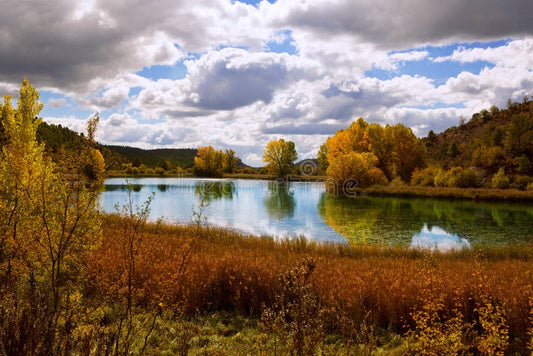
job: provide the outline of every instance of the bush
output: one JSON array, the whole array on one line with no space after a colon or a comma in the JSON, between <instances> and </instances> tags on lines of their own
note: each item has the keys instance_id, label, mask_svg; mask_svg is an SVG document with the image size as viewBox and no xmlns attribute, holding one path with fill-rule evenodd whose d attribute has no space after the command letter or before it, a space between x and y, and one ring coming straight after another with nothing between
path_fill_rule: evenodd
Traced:
<instances>
[{"instance_id":1,"label":"bush","mask_svg":"<svg viewBox=\"0 0 533 356\"><path fill-rule=\"evenodd\" d=\"M477 185L477 178L476 174L473 170L469 169L463 169L455 178L454 185L452 186L463 188L467 188L476 187Z\"/></svg>"},{"instance_id":2,"label":"bush","mask_svg":"<svg viewBox=\"0 0 533 356\"><path fill-rule=\"evenodd\" d=\"M447 171L441 170L435 175L434 182L435 186L442 187L451 187L466 188L475 187L478 185L478 181L476 173L470 169L464 169L460 166L456 166ZM428 173L426 179L428 179L429 175Z\"/></svg>"},{"instance_id":3,"label":"bush","mask_svg":"<svg viewBox=\"0 0 533 356\"><path fill-rule=\"evenodd\" d=\"M533 180L531 177L524 175L515 175L512 183L509 187L522 190L525 190L526 188Z\"/></svg>"},{"instance_id":4,"label":"bush","mask_svg":"<svg viewBox=\"0 0 533 356\"><path fill-rule=\"evenodd\" d=\"M435 167L428 167L422 170L417 170L413 173L411 181L411 185L420 186L435 186L435 176L439 173L439 169Z\"/></svg>"},{"instance_id":5,"label":"bush","mask_svg":"<svg viewBox=\"0 0 533 356\"><path fill-rule=\"evenodd\" d=\"M503 167L501 167L497 173L493 176L492 181L492 187L496 189L504 189L508 188L510 182L509 178L505 175L505 171Z\"/></svg>"},{"instance_id":6,"label":"bush","mask_svg":"<svg viewBox=\"0 0 533 356\"><path fill-rule=\"evenodd\" d=\"M447 186L447 179L446 172L442 169L440 169L434 178L434 185L437 187L443 187Z\"/></svg>"},{"instance_id":7,"label":"bush","mask_svg":"<svg viewBox=\"0 0 533 356\"><path fill-rule=\"evenodd\" d=\"M399 177L395 177L389 184L389 186L396 187L400 187L407 186L407 184Z\"/></svg>"},{"instance_id":8,"label":"bush","mask_svg":"<svg viewBox=\"0 0 533 356\"><path fill-rule=\"evenodd\" d=\"M157 174L161 175L161 176L165 174L165 169L161 167L157 167L156 169L155 167L154 173Z\"/></svg>"}]
</instances>

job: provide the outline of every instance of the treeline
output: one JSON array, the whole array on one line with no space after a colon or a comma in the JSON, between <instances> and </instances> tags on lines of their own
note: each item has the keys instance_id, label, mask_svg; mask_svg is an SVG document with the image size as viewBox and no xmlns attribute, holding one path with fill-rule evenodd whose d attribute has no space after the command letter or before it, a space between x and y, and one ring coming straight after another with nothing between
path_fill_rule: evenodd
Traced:
<instances>
[{"instance_id":1,"label":"treeline","mask_svg":"<svg viewBox=\"0 0 533 356\"><path fill-rule=\"evenodd\" d=\"M430 131L427 138L417 139L410 129L401 124L382 126L378 124L369 124L361 118L352 124L348 129L339 131L322 145L318 153L318 159L321 171L327 175L330 188L344 189L356 187L363 188L375 185L411 185L416 186L474 188L478 187L502 189L508 188L523 189L533 189L532 165L533 149L533 103L526 96L521 104L509 102L507 110L501 110L494 106L473 115L470 121L461 120L460 126L451 128L438 135Z\"/></svg>"},{"instance_id":2,"label":"treeline","mask_svg":"<svg viewBox=\"0 0 533 356\"><path fill-rule=\"evenodd\" d=\"M175 169L179 167L184 169L193 167L194 163L194 158L199 150L190 148L178 149L149 149L147 150L139 148L126 146L120 146L108 145L107 148L121 155L127 159L126 163L130 163L132 167L140 168L143 164L147 168L155 168L159 167L168 170Z\"/></svg>"},{"instance_id":3,"label":"treeline","mask_svg":"<svg viewBox=\"0 0 533 356\"><path fill-rule=\"evenodd\" d=\"M198 148L197 156L194 159L194 173L196 176L207 177L222 177L223 173L231 174L236 173L237 169L243 165L240 159L236 155L235 151L228 149L224 151L215 149L211 146L207 146Z\"/></svg>"}]
</instances>

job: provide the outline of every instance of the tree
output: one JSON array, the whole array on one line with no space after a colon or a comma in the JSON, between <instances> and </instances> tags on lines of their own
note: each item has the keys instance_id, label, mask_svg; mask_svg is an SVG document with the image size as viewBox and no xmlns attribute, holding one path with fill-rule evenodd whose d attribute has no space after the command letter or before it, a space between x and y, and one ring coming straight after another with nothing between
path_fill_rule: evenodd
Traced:
<instances>
[{"instance_id":1,"label":"tree","mask_svg":"<svg viewBox=\"0 0 533 356\"><path fill-rule=\"evenodd\" d=\"M194 159L194 170L196 175L210 177L222 177L222 166L223 154L221 150L216 150L211 146L197 148L199 149L196 157Z\"/></svg>"},{"instance_id":2,"label":"tree","mask_svg":"<svg viewBox=\"0 0 533 356\"><path fill-rule=\"evenodd\" d=\"M231 149L226 149L223 156L223 171L230 174L234 173L238 167L239 158L236 155L235 151Z\"/></svg>"},{"instance_id":3,"label":"tree","mask_svg":"<svg viewBox=\"0 0 533 356\"><path fill-rule=\"evenodd\" d=\"M337 192L340 188L343 194L347 193L347 189L354 186L362 188L378 184L384 185L388 182L382 171L376 167L378 160L376 156L372 153L366 152L363 153L352 152L339 157L329 164L327 174L330 185L334 185Z\"/></svg>"},{"instance_id":4,"label":"tree","mask_svg":"<svg viewBox=\"0 0 533 356\"><path fill-rule=\"evenodd\" d=\"M323 174L325 173L329 165L327 158L328 150L328 145L329 147L328 141L325 141L320 147L317 155L317 159L319 166L319 171L322 175Z\"/></svg>"},{"instance_id":5,"label":"tree","mask_svg":"<svg viewBox=\"0 0 533 356\"><path fill-rule=\"evenodd\" d=\"M297 158L297 154L294 142L290 141L286 141L283 139L269 141L264 150L263 157L263 162L267 163L270 171L279 177L284 177L290 173L294 166L294 162Z\"/></svg>"},{"instance_id":6,"label":"tree","mask_svg":"<svg viewBox=\"0 0 533 356\"><path fill-rule=\"evenodd\" d=\"M80 175L63 175L50 158L44 154L44 145L37 142L36 133L40 121L37 116L42 108L37 90L25 79L22 84L16 110L12 105L10 96L4 97L0 118L8 140L2 149L0 164L0 266L0 271L16 282L13 293L9 296L23 313L13 315L13 325L29 325L40 330L23 330L27 336L37 332L41 337L37 344L32 344L33 352L39 354L54 354L60 344L69 344L67 340L76 326L73 310L79 303L76 279L80 278L83 258L96 242L99 235L99 215L97 210L98 186L94 185L87 189L86 180ZM28 304L24 304L23 294L30 297ZM19 275L11 275L12 268L17 268ZM25 353L14 350L14 354ZM16 320L17 315L24 319Z\"/></svg>"},{"instance_id":7,"label":"tree","mask_svg":"<svg viewBox=\"0 0 533 356\"><path fill-rule=\"evenodd\" d=\"M385 129L385 133L389 138L387 139L391 142L392 150L392 172L394 176L398 176L405 182L410 182L412 173L417 168L421 168L425 166L425 149L422 141L415 136L410 128L399 123L393 126L386 125Z\"/></svg>"}]
</instances>

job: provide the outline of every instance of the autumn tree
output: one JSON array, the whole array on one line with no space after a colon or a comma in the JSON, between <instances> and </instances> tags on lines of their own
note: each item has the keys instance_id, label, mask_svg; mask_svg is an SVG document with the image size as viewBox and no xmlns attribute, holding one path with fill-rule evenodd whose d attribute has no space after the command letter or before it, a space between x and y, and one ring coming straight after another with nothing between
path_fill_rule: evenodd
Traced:
<instances>
[{"instance_id":1,"label":"autumn tree","mask_svg":"<svg viewBox=\"0 0 533 356\"><path fill-rule=\"evenodd\" d=\"M25 79L21 86L16 108L12 107L11 97L6 95L0 108L1 114L0 118L7 140L2 149L0 164L0 262L4 276L14 281L13 292L4 298L4 302L20 305L17 310L8 309L9 317L14 321L11 327L15 328L19 325L29 325L36 330L22 330L23 335L41 335L36 339L26 341L28 346L35 354L56 354L58 349L69 344L68 339L76 325L73 311L79 303L75 280L81 277L82 259L99 237L99 217L97 209L98 190L86 188L86 181L82 179L66 178L52 161L44 152L44 146L36 141L36 131L40 121L37 116L42 108L37 90ZM18 349L16 345L7 353L24 354L25 350ZM19 347L25 343L19 342Z\"/></svg>"},{"instance_id":2,"label":"autumn tree","mask_svg":"<svg viewBox=\"0 0 533 356\"><path fill-rule=\"evenodd\" d=\"M263 152L263 162L267 163L268 167L271 172L279 177L284 177L290 173L294 167L294 163L297 158L297 154L294 142L290 141L286 141L283 139L269 141Z\"/></svg>"},{"instance_id":3,"label":"autumn tree","mask_svg":"<svg viewBox=\"0 0 533 356\"><path fill-rule=\"evenodd\" d=\"M218 177L222 176L222 172L223 154L221 150L216 150L211 146L197 148L199 149L196 157L194 159L194 170L196 175L210 177Z\"/></svg>"},{"instance_id":4,"label":"autumn tree","mask_svg":"<svg viewBox=\"0 0 533 356\"><path fill-rule=\"evenodd\" d=\"M327 170L328 183L333 184L336 190L341 189L341 193L347 193L348 185L350 188L357 187L366 187L378 184L383 185L387 184L388 182L383 172L377 167L378 161L377 157L373 153L367 152L361 153L351 152L347 154L340 156L331 162Z\"/></svg>"},{"instance_id":5,"label":"autumn tree","mask_svg":"<svg viewBox=\"0 0 533 356\"><path fill-rule=\"evenodd\" d=\"M399 123L393 126L387 126L385 130L389 132L392 150L392 171L394 175L401 178L405 182L409 182L411 178L412 173L416 168L420 168L424 166L425 154L424 144L415 136L410 128Z\"/></svg>"},{"instance_id":6,"label":"autumn tree","mask_svg":"<svg viewBox=\"0 0 533 356\"><path fill-rule=\"evenodd\" d=\"M320 151L321 159L327 161L327 173L328 177L340 184L347 179L353 179L357 181L360 187L376 184L383 184L398 177L405 182L410 182L413 170L424 167L425 149L423 143L412 133L411 129L401 124L382 126L378 124L368 124L364 119L360 118L347 129L339 131L325 142ZM346 165L356 165L356 167L343 167ZM365 153L372 153L368 155L360 156Z\"/></svg>"}]
</instances>

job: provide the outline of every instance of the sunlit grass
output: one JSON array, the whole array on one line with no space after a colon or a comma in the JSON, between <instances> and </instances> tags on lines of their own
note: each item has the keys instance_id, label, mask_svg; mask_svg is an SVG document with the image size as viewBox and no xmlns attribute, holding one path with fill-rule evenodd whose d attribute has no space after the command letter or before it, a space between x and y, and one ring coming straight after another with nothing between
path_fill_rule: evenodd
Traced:
<instances>
[{"instance_id":1,"label":"sunlit grass","mask_svg":"<svg viewBox=\"0 0 533 356\"><path fill-rule=\"evenodd\" d=\"M497 323L504 325L508 333L507 350L526 350L531 324L528 319L533 298L533 245L508 247L476 248L446 252L432 252L404 247L350 246L318 243L301 238L278 240L266 237L257 237L222 228L173 225L155 223L146 225L146 233L138 251L135 280L136 304L148 310L162 303L165 310L189 317L224 311L252 318L260 317L265 307L271 306L283 289L283 282L279 277L310 257L317 264L309 278L310 288L320 304L332 317L324 322L327 335L340 334L345 341L356 336L341 333L354 327L360 331L362 325L375 331L384 330L416 340L417 335L427 335L415 316L438 298L439 313L426 323L436 331L456 330L456 338L465 348L480 347L483 339L490 349L493 336L486 329ZM88 262L87 290L93 291L93 298L116 299L121 292L113 288L120 276L121 253L116 238L124 221L115 216L106 216L104 220L104 235L102 243ZM460 323L460 327L453 329L434 326L450 322ZM498 312L498 319L487 319L490 310Z\"/></svg>"}]
</instances>

